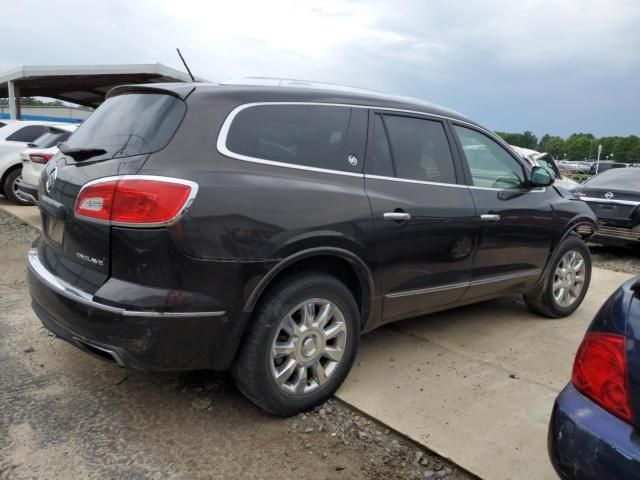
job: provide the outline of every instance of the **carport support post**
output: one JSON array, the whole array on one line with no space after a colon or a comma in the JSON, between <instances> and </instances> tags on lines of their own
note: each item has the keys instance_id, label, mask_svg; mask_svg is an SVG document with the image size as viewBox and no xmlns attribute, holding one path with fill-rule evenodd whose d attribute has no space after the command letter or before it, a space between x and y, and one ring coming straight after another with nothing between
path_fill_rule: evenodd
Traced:
<instances>
[{"instance_id":1,"label":"carport support post","mask_svg":"<svg viewBox=\"0 0 640 480\"><path fill-rule=\"evenodd\" d=\"M16 87L13 81L8 81L8 90L10 113L10 119L19 119L21 115L20 108L19 94L20 95L19 87Z\"/></svg>"}]
</instances>

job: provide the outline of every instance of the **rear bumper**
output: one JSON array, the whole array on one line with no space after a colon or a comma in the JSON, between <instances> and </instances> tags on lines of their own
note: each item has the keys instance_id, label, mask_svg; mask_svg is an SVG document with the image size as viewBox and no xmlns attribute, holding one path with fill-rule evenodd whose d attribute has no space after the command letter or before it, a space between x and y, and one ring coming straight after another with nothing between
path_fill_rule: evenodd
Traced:
<instances>
[{"instance_id":1,"label":"rear bumper","mask_svg":"<svg viewBox=\"0 0 640 480\"><path fill-rule=\"evenodd\" d=\"M159 310L129 310L95 301L92 295L77 289L50 273L39 260L36 249L31 249L28 255L28 277L33 309L45 326L59 337L84 350L120 365L136 369L151 370L223 369L228 367L235 353L234 349L226 347L233 328L226 311L188 312L163 312Z\"/></svg>"},{"instance_id":2,"label":"rear bumper","mask_svg":"<svg viewBox=\"0 0 640 480\"><path fill-rule=\"evenodd\" d=\"M640 479L640 439L632 426L607 412L579 392L570 383L560 394L556 400L552 414L548 435L548 448L551 461L557 473L564 479Z\"/></svg>"},{"instance_id":3,"label":"rear bumper","mask_svg":"<svg viewBox=\"0 0 640 480\"><path fill-rule=\"evenodd\" d=\"M31 185L26 183L23 181L18 183L17 187L21 194L32 202L32 203L37 204L38 202L38 190L37 186Z\"/></svg>"}]
</instances>

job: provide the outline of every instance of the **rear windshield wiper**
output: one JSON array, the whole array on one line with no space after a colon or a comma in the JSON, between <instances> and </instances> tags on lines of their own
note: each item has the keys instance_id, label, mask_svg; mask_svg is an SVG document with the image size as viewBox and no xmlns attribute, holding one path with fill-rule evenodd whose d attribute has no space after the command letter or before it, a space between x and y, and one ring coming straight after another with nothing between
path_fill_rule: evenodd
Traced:
<instances>
[{"instance_id":1,"label":"rear windshield wiper","mask_svg":"<svg viewBox=\"0 0 640 480\"><path fill-rule=\"evenodd\" d=\"M103 155L107 153L107 151L101 148L70 148L64 143L59 146L60 151L64 154L72 157L74 160L79 161L86 160L93 157Z\"/></svg>"}]
</instances>

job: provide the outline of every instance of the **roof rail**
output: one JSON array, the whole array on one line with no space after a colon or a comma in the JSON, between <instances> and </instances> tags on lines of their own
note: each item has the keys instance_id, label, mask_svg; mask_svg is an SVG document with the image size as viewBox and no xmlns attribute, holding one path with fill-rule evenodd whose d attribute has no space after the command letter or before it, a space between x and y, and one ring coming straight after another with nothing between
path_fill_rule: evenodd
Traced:
<instances>
[{"instance_id":1,"label":"roof rail","mask_svg":"<svg viewBox=\"0 0 640 480\"><path fill-rule=\"evenodd\" d=\"M284 78L255 76L257 77L240 77L219 83L222 85L255 86L288 87L301 88L313 88L347 93L360 94L379 97L390 100L401 101L409 103L415 103L453 113L462 116L463 115L448 108L436 104L412 97L388 93L374 90L323 82Z\"/></svg>"}]
</instances>

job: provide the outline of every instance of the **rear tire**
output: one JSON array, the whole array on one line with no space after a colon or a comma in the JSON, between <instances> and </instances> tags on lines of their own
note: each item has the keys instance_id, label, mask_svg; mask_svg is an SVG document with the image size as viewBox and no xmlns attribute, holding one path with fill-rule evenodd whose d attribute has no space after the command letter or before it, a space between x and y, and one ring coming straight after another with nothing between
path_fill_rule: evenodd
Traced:
<instances>
[{"instance_id":1,"label":"rear tire","mask_svg":"<svg viewBox=\"0 0 640 480\"><path fill-rule=\"evenodd\" d=\"M524 295L525 304L534 312L550 318L559 318L567 316L574 312L581 304L589 288L592 266L590 252L584 241L580 238L572 236L564 241L557 250L549 267L550 271L544 285L536 292Z\"/></svg>"},{"instance_id":2,"label":"rear tire","mask_svg":"<svg viewBox=\"0 0 640 480\"><path fill-rule=\"evenodd\" d=\"M293 276L277 284L260 303L254 314L231 371L236 385L245 396L258 406L271 413L282 416L289 416L315 407L330 397L342 383L351 369L359 345L360 327L358 307L349 289L336 278L322 272L313 272Z\"/></svg>"},{"instance_id":3,"label":"rear tire","mask_svg":"<svg viewBox=\"0 0 640 480\"><path fill-rule=\"evenodd\" d=\"M33 204L28 200L21 197L17 190L17 182L19 182L21 178L21 168L17 168L10 171L5 178L3 187L5 195L9 201L18 205L24 206Z\"/></svg>"}]
</instances>

